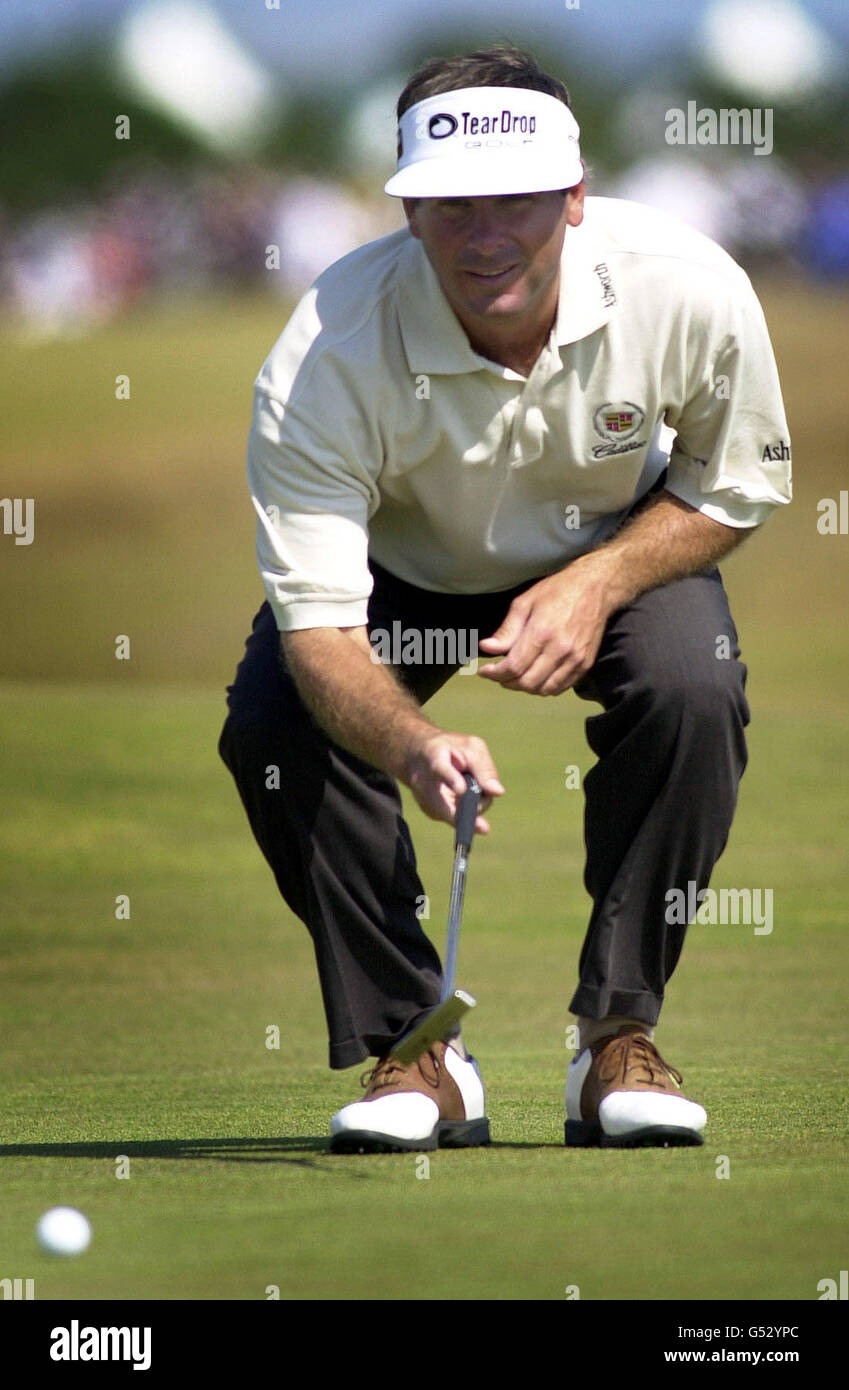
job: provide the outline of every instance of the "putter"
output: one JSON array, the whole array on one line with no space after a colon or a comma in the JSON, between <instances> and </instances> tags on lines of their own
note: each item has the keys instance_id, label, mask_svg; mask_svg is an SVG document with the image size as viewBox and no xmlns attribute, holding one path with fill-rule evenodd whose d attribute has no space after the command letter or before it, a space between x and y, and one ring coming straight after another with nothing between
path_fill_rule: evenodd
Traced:
<instances>
[{"instance_id":1,"label":"putter","mask_svg":"<svg viewBox=\"0 0 849 1390\"><path fill-rule=\"evenodd\" d=\"M450 903L445 967L439 1005L414 1028L414 1030L396 1044L391 1054L404 1065L410 1065L436 1041L443 1041L453 1033L455 1024L477 1003L466 991L455 989L455 980L460 928L468 862L482 790L473 775L464 773L468 789L458 803L455 825L455 850Z\"/></svg>"}]
</instances>

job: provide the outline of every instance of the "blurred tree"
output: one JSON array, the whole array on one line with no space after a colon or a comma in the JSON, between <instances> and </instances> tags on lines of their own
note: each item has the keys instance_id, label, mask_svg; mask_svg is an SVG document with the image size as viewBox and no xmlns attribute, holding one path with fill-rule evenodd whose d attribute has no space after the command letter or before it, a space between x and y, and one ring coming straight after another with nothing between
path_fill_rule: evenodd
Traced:
<instances>
[{"instance_id":1,"label":"blurred tree","mask_svg":"<svg viewBox=\"0 0 849 1390\"><path fill-rule=\"evenodd\" d=\"M353 89L345 90L341 85L331 95L324 89L319 93L304 92L290 98L278 122L269 129L258 156L267 163L280 164L285 168L331 175L347 174L344 157L346 124L353 99Z\"/></svg>"},{"instance_id":2,"label":"blurred tree","mask_svg":"<svg viewBox=\"0 0 849 1390\"><path fill-rule=\"evenodd\" d=\"M849 147L845 136L849 117L849 85L844 85L823 87L816 94L798 102L771 101L773 113L773 145L775 154L795 166L803 176L810 174L817 165L832 169L849 167ZM702 107L733 109L764 105L761 101L753 101L746 95L699 75L693 79L691 96Z\"/></svg>"},{"instance_id":3,"label":"blurred tree","mask_svg":"<svg viewBox=\"0 0 849 1390\"><path fill-rule=\"evenodd\" d=\"M17 71L0 91L0 125L6 136L0 148L0 180L5 208L13 215L95 192L109 177L126 169L128 161L155 160L170 167L194 164L202 148L192 135L130 94L111 70L105 56L95 51L79 51L57 62ZM129 116L130 139L116 139L116 117ZM203 151L207 163L215 159Z\"/></svg>"}]
</instances>

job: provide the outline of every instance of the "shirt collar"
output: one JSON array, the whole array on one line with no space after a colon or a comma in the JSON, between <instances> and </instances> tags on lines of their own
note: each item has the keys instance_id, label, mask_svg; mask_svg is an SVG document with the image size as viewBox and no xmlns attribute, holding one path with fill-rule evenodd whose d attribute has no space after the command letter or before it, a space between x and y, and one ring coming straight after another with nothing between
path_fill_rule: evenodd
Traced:
<instances>
[{"instance_id":1,"label":"shirt collar","mask_svg":"<svg viewBox=\"0 0 849 1390\"><path fill-rule=\"evenodd\" d=\"M618 309L619 301L616 280L609 264L609 252L595 227L590 199L580 226L567 228L561 264L561 280L557 321L555 326L556 342L561 346L579 341L607 323Z\"/></svg>"},{"instance_id":2,"label":"shirt collar","mask_svg":"<svg viewBox=\"0 0 849 1390\"><path fill-rule=\"evenodd\" d=\"M440 374L455 374L479 371L488 364L471 347L463 329L443 293L435 273L419 240L411 235L399 267L398 312L401 331L410 371Z\"/></svg>"},{"instance_id":3,"label":"shirt collar","mask_svg":"<svg viewBox=\"0 0 849 1390\"><path fill-rule=\"evenodd\" d=\"M399 266L398 309L399 322L410 371L440 374L458 374L489 369L517 375L492 363L472 350L464 331L444 295L420 240L410 236ZM618 308L618 293L600 240L586 215L579 227L567 227L561 264L561 281L555 337L559 347L580 340L604 325Z\"/></svg>"}]
</instances>

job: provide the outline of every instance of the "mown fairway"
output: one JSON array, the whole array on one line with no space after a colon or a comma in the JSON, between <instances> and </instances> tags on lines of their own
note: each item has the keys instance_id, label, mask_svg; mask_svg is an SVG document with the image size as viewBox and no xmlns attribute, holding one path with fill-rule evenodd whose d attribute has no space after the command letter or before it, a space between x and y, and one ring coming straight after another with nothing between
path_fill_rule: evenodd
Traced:
<instances>
[{"instance_id":1,"label":"mown fairway","mask_svg":"<svg viewBox=\"0 0 849 1390\"><path fill-rule=\"evenodd\" d=\"M751 925L695 926L671 987L657 1042L710 1114L705 1147L682 1151L566 1152L562 1146L564 1031L588 902L581 884L581 793L564 787L565 765L589 766L578 700L536 701L459 678L433 704L440 721L487 737L508 790L490 839L474 846L459 975L480 1001L469 1035L489 1085L492 1149L431 1155L427 1178L415 1155L337 1159L327 1152L328 1115L356 1093L359 1070L331 1074L309 937L281 904L215 749L228 682L259 597L242 465L253 375L286 316L271 302L149 311L76 343L0 346L5 418L0 495L35 497L35 543L25 548L0 535L2 719L2 1102L0 1128L0 1277L35 1277L37 1298L263 1299L274 1284L283 1298L561 1299L577 1284L582 1299L817 1299L817 1283L846 1267L846 834L848 537L818 535L816 502L848 485L834 393L847 371L846 302L822 292L762 290L783 377L796 456L797 501L727 564L725 573L750 674L751 760L732 837L713 884L773 889L774 931L756 936ZM80 1206L94 1223L94 1244L82 1259L56 1263L37 1253L32 1231L40 1211L59 1202ZM444 942L452 838L410 810L437 944ZM113 399L118 374L130 375L130 401ZM114 659L117 635L131 637L131 660ZM114 916L120 894L130 896L130 920ZM270 1026L280 1027L280 1050L265 1047Z\"/></svg>"}]
</instances>

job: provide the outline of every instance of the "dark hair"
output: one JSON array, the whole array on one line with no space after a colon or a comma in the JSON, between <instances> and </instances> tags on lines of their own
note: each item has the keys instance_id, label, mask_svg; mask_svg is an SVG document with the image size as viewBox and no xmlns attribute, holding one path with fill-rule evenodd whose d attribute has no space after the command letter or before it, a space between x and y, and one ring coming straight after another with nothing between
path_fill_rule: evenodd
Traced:
<instances>
[{"instance_id":1,"label":"dark hair","mask_svg":"<svg viewBox=\"0 0 849 1390\"><path fill-rule=\"evenodd\" d=\"M431 96L468 87L487 86L526 88L550 95L570 106L569 94L564 84L544 71L530 54L509 43L502 43L492 48L446 58L432 58L415 72L402 91L397 104L398 120L412 106Z\"/></svg>"}]
</instances>

